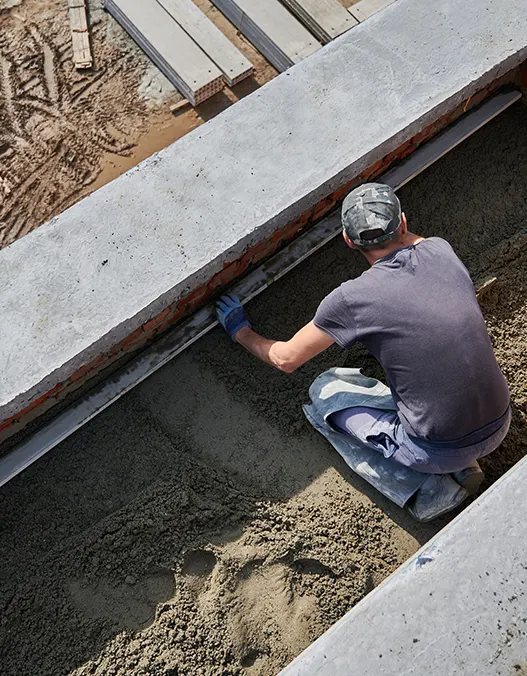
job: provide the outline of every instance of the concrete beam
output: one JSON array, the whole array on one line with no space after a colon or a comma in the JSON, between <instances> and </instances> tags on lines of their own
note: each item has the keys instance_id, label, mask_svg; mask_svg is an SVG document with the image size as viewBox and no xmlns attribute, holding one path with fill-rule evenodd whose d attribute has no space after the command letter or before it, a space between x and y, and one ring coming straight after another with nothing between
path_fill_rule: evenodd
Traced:
<instances>
[{"instance_id":1,"label":"concrete beam","mask_svg":"<svg viewBox=\"0 0 527 676\"><path fill-rule=\"evenodd\" d=\"M527 673L527 542L522 514L527 511L527 457L513 468L413 557L313 644L282 672L280 676L370 676L424 674L428 676L507 675Z\"/></svg>"},{"instance_id":2,"label":"concrete beam","mask_svg":"<svg viewBox=\"0 0 527 676\"><path fill-rule=\"evenodd\" d=\"M207 56L187 33L156 0L105 0L104 6L121 25L168 79L195 107L223 89L224 83L221 71L211 58Z\"/></svg>"},{"instance_id":3,"label":"concrete beam","mask_svg":"<svg viewBox=\"0 0 527 676\"><path fill-rule=\"evenodd\" d=\"M0 427L8 435L21 418L54 404L56 400L128 351L136 349L187 312L308 224L325 215L354 183L377 175L478 100L477 92L495 87L497 79L527 59L527 6L523 0L479 0L439 3L434 0L398 0L370 21L361 24L230 109L58 216L0 253Z\"/></svg>"}]
</instances>

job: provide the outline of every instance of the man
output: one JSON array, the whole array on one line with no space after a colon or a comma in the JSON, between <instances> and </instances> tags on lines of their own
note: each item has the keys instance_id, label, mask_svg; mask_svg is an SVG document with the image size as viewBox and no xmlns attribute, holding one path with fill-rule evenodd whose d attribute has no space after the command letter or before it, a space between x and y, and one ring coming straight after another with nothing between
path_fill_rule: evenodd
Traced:
<instances>
[{"instance_id":1,"label":"man","mask_svg":"<svg viewBox=\"0 0 527 676\"><path fill-rule=\"evenodd\" d=\"M509 389L497 363L469 274L448 243L439 237L424 238L410 232L398 198L388 185L366 184L351 192L344 201L342 211L343 234L346 244L363 255L371 267L357 278L345 282L322 301L313 319L288 341L267 340L253 331L237 298L225 297L218 304L218 319L234 340L264 362L290 373L334 343L348 349L358 340L377 358L386 372L395 410L384 410L368 406L353 406L335 411L327 417L331 427L354 438L407 468L434 475L450 474L473 493L484 479L476 460L496 449L506 435L510 424Z\"/></svg>"}]
</instances>

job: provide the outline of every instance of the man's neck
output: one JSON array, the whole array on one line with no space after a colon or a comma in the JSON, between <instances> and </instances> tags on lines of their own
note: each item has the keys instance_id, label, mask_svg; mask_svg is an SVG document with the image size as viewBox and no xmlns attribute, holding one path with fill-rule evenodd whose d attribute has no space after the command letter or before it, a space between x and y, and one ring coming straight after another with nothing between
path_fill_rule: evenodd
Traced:
<instances>
[{"instance_id":1,"label":"man's neck","mask_svg":"<svg viewBox=\"0 0 527 676\"><path fill-rule=\"evenodd\" d=\"M388 242L386 246L381 249L375 249L370 251L366 248L360 250L371 266L377 261L404 247L413 246L424 240L424 238L415 234L407 231L401 238L393 242Z\"/></svg>"}]
</instances>

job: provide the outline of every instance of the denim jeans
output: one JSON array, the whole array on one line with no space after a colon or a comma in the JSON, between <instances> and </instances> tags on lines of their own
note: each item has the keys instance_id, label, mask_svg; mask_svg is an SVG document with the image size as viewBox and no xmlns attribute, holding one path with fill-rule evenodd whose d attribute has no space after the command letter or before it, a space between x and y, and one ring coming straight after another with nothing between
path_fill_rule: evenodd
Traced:
<instances>
[{"instance_id":1,"label":"denim jeans","mask_svg":"<svg viewBox=\"0 0 527 676\"><path fill-rule=\"evenodd\" d=\"M335 412L329 416L328 422L333 428L350 435L369 447L381 453L387 458L391 458L398 463L416 471L434 474L445 474L462 470L473 462L495 450L501 443L509 430L511 419L510 407L501 427L487 438L475 444L461 448L457 448L426 450L410 439L403 427L396 412L383 410L362 406L358 406Z\"/></svg>"}]
</instances>

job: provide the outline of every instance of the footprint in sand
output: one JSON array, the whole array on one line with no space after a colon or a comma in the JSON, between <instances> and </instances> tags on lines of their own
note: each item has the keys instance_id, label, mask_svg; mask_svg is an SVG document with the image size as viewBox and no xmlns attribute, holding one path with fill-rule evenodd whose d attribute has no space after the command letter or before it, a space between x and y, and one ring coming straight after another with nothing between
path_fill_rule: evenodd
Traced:
<instances>
[{"instance_id":1,"label":"footprint in sand","mask_svg":"<svg viewBox=\"0 0 527 676\"><path fill-rule=\"evenodd\" d=\"M137 580L129 581L119 585L115 585L104 579L100 579L96 586L85 585L82 580L71 580L68 585L71 597L75 605L84 615L93 619L101 619L113 621L118 627L133 631L145 629L154 622L157 605L171 599L174 594L174 574L168 570L162 570Z\"/></svg>"},{"instance_id":2,"label":"footprint in sand","mask_svg":"<svg viewBox=\"0 0 527 676\"><path fill-rule=\"evenodd\" d=\"M333 569L316 559L310 558L302 558L298 559L295 559L292 564L292 568L301 574L335 577L338 576Z\"/></svg>"},{"instance_id":3,"label":"footprint in sand","mask_svg":"<svg viewBox=\"0 0 527 676\"><path fill-rule=\"evenodd\" d=\"M214 570L217 564L217 559L214 553L208 550L193 550L186 553L181 570L181 573L186 586L194 597L198 597L203 593Z\"/></svg>"},{"instance_id":4,"label":"footprint in sand","mask_svg":"<svg viewBox=\"0 0 527 676\"><path fill-rule=\"evenodd\" d=\"M270 655L278 651L283 653L284 647L291 658L297 654L313 640L310 629L310 618L316 611L316 600L313 596L296 594L293 581L298 573L334 576L334 572L327 566L314 559L300 559L290 565L281 561L267 562L257 558L245 564L238 574L237 583L231 598L231 612L227 620L230 626L230 633L236 655L240 661L240 665L252 673L260 673Z\"/></svg>"}]
</instances>

